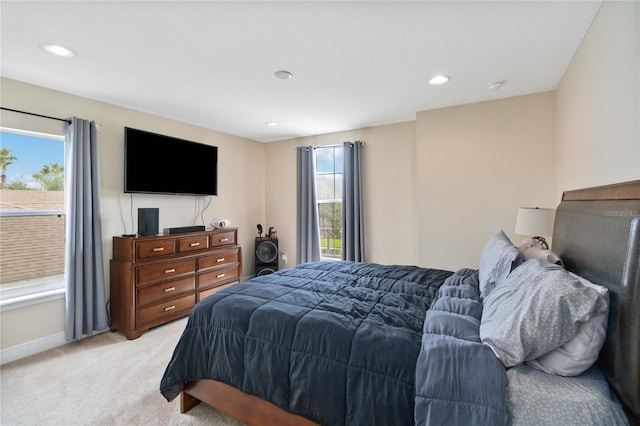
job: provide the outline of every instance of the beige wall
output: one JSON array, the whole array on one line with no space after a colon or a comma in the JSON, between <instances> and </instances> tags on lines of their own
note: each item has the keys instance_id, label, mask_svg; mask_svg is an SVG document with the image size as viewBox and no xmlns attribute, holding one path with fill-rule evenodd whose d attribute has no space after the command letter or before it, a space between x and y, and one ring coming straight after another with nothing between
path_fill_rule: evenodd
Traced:
<instances>
[{"instance_id":1,"label":"beige wall","mask_svg":"<svg viewBox=\"0 0 640 426\"><path fill-rule=\"evenodd\" d=\"M488 238L502 228L516 244L525 237L513 235L518 206L545 207L555 208L554 111L554 92L538 94L422 112L417 115L416 134L416 202L418 211L419 265L449 269L478 266L481 251Z\"/></svg>"},{"instance_id":2,"label":"beige wall","mask_svg":"<svg viewBox=\"0 0 640 426\"><path fill-rule=\"evenodd\" d=\"M243 261L251 266L253 253L250 248L255 223L265 220L265 193L255 190L256 182L264 182L265 144L183 123L8 79L1 78L1 106L63 118L75 116L96 121L102 129L98 132L100 168L104 261L107 284L109 277L109 261L112 251L111 236L137 231L137 207L159 207L159 228L201 224L195 205L196 197L163 195L127 194L123 193L123 166L124 126L133 127L218 146L219 150L219 195L212 198L211 204L204 214L205 226L216 217L230 218L233 226L238 226L240 242L243 247ZM0 313L1 348L5 349L41 337L50 335L52 330L63 331L64 301L60 300ZM0 125L7 127L63 135L63 123L2 111ZM166 164L160 165L159 173L171 166L169 158ZM250 267L245 273L252 273Z\"/></svg>"},{"instance_id":3,"label":"beige wall","mask_svg":"<svg viewBox=\"0 0 640 426\"><path fill-rule=\"evenodd\" d=\"M278 230L279 247L288 257L289 263L280 267L294 266L296 258L296 162L295 147L312 145L317 146L340 144L346 141L363 140L365 144L362 161L364 188L366 253L367 261L390 264L414 264L417 244L414 220L413 189L415 172L413 156L415 141L415 122L406 122L395 124L269 143L266 149L267 164L266 168L267 194L266 218L269 226L273 226Z\"/></svg>"},{"instance_id":4,"label":"beige wall","mask_svg":"<svg viewBox=\"0 0 640 426\"><path fill-rule=\"evenodd\" d=\"M2 337L0 349L4 350L18 345L40 340L44 340L51 336L57 335L64 332L64 323L65 319L64 306L64 299L55 300L6 311L0 313L0 321Z\"/></svg>"},{"instance_id":5,"label":"beige wall","mask_svg":"<svg viewBox=\"0 0 640 426\"><path fill-rule=\"evenodd\" d=\"M557 190L559 196L563 190L602 185L640 178L640 1L605 1L557 88L556 127L557 151Z\"/></svg>"},{"instance_id":6,"label":"beige wall","mask_svg":"<svg viewBox=\"0 0 640 426\"><path fill-rule=\"evenodd\" d=\"M296 240L296 188L295 147L305 145L321 146L362 139L366 143L363 154L366 251L367 261L390 264L397 263L451 269L477 266L480 252L490 235L502 228L517 241L524 237L513 235L516 211L519 206L555 207L555 135L554 92L539 94L417 113L417 121L270 143L267 147L267 219L278 231L280 250L288 255L290 267L295 263Z\"/></svg>"}]
</instances>

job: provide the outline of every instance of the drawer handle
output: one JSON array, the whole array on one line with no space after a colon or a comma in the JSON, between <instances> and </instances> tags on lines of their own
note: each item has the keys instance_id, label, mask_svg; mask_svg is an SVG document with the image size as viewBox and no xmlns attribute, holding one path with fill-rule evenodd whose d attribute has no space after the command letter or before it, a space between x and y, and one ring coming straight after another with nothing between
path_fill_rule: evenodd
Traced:
<instances>
[{"instance_id":1,"label":"drawer handle","mask_svg":"<svg viewBox=\"0 0 640 426\"><path fill-rule=\"evenodd\" d=\"M215 277L217 278L221 278L225 276L225 274L219 274Z\"/></svg>"},{"instance_id":2,"label":"drawer handle","mask_svg":"<svg viewBox=\"0 0 640 426\"><path fill-rule=\"evenodd\" d=\"M176 271L176 269L174 268L170 269L168 269L164 271L165 274L172 273Z\"/></svg>"},{"instance_id":3,"label":"drawer handle","mask_svg":"<svg viewBox=\"0 0 640 426\"><path fill-rule=\"evenodd\" d=\"M216 261L217 263L224 262L225 258L218 258Z\"/></svg>"},{"instance_id":4,"label":"drawer handle","mask_svg":"<svg viewBox=\"0 0 640 426\"><path fill-rule=\"evenodd\" d=\"M200 245L200 242L193 242L195 243L191 243L190 246L191 247L195 247Z\"/></svg>"},{"instance_id":5,"label":"drawer handle","mask_svg":"<svg viewBox=\"0 0 640 426\"><path fill-rule=\"evenodd\" d=\"M175 287L171 287L164 289L164 292L167 293L175 290Z\"/></svg>"},{"instance_id":6,"label":"drawer handle","mask_svg":"<svg viewBox=\"0 0 640 426\"><path fill-rule=\"evenodd\" d=\"M164 310L165 312L175 309L175 305L171 305L173 306L165 307Z\"/></svg>"},{"instance_id":7,"label":"drawer handle","mask_svg":"<svg viewBox=\"0 0 640 426\"><path fill-rule=\"evenodd\" d=\"M165 250L165 248L163 247L156 247L158 248L153 248L153 252L160 252Z\"/></svg>"},{"instance_id":8,"label":"drawer handle","mask_svg":"<svg viewBox=\"0 0 640 426\"><path fill-rule=\"evenodd\" d=\"M220 238L220 242L226 242L230 239L226 238L222 238L221 240Z\"/></svg>"}]
</instances>

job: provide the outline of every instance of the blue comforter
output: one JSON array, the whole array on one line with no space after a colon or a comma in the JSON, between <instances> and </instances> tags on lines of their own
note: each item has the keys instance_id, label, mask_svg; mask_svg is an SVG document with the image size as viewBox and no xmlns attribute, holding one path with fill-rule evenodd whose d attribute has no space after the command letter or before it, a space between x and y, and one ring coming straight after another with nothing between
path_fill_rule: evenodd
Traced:
<instances>
[{"instance_id":1,"label":"blue comforter","mask_svg":"<svg viewBox=\"0 0 640 426\"><path fill-rule=\"evenodd\" d=\"M482 344L479 335L479 331L482 309L478 287L478 274L476 270L462 269L447 279L439 291L439 296L426 315L421 349L416 366L415 421L417 425L505 425L505 401L507 385L506 370L488 346Z\"/></svg>"},{"instance_id":2,"label":"blue comforter","mask_svg":"<svg viewBox=\"0 0 640 426\"><path fill-rule=\"evenodd\" d=\"M494 407L500 413L499 405L475 396L456 402L462 384L469 376L455 379L451 375L477 374L475 361L486 362L484 348L479 343L473 321L455 336L447 324L427 328L429 321L440 322L447 313L445 307L458 305L442 297L434 303L435 310L427 312L443 283L452 281L454 290L442 296L452 299L466 297L469 291L464 281L473 280L473 272L464 272L460 279L448 271L407 266L388 266L340 261L308 263L230 287L207 298L194 307L187 325L162 378L160 390L167 400L175 399L187 381L198 379L215 379L271 402L286 410L325 425L379 425L454 424L449 419L473 418L479 411L482 422L472 421L465 424L492 424ZM477 307L450 314L462 317ZM442 387L424 381L444 380ZM454 343L463 345L463 349L454 349ZM456 366L461 355L464 366ZM477 402L482 411L471 407ZM442 344L451 349L437 349ZM466 334L474 331L476 338Z\"/></svg>"}]
</instances>

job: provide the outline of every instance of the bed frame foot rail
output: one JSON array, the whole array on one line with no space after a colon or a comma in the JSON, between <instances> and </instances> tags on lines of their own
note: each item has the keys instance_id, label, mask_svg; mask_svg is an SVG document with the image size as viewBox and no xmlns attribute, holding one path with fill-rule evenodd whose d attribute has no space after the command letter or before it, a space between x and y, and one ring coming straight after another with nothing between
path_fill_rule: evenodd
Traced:
<instances>
[{"instance_id":1,"label":"bed frame foot rail","mask_svg":"<svg viewBox=\"0 0 640 426\"><path fill-rule=\"evenodd\" d=\"M187 412L192 408L197 405L201 402L200 400L188 394L184 391L182 391L180 395L180 412L183 414Z\"/></svg>"},{"instance_id":2,"label":"bed frame foot rail","mask_svg":"<svg viewBox=\"0 0 640 426\"><path fill-rule=\"evenodd\" d=\"M184 413L201 401L237 419L250 426L318 426L318 424L301 416L289 413L271 403L254 396L245 393L224 383L208 379L206 380L197 380L186 383L181 394L181 413Z\"/></svg>"}]
</instances>

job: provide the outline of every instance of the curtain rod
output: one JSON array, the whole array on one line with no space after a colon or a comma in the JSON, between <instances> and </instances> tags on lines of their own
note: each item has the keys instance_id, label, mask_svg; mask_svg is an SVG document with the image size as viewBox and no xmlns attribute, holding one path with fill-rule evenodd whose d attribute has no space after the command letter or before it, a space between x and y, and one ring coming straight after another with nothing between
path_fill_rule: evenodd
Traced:
<instances>
[{"instance_id":1,"label":"curtain rod","mask_svg":"<svg viewBox=\"0 0 640 426\"><path fill-rule=\"evenodd\" d=\"M63 119L55 117L48 116L34 113L18 110L4 107L0 107L1 110L5 110L18 113L34 116L54 120L66 122L66 123L71 124L71 120L67 119Z\"/></svg>"},{"instance_id":2,"label":"curtain rod","mask_svg":"<svg viewBox=\"0 0 640 426\"><path fill-rule=\"evenodd\" d=\"M314 149L329 148L343 147L344 146L344 142L340 144L325 145L319 146L315 146L313 147ZM366 146L366 142L364 141L355 141L349 143L361 142L363 146ZM298 146L294 148L294 152L297 148L306 148L306 146Z\"/></svg>"}]
</instances>

